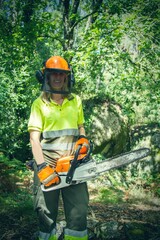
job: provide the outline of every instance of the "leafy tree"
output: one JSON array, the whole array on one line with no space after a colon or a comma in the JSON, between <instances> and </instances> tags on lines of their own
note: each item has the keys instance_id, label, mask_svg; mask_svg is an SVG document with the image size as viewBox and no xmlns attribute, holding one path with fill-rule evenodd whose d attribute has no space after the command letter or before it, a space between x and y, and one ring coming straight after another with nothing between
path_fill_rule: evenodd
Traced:
<instances>
[{"instance_id":1,"label":"leafy tree","mask_svg":"<svg viewBox=\"0 0 160 240\"><path fill-rule=\"evenodd\" d=\"M27 123L29 115L31 103L39 94L40 87L36 82L34 74L36 69L41 68L43 61L52 55L61 55L67 58L73 66L77 83L74 90L86 100L93 99L98 99L103 102L106 99L113 100L117 102L121 105L124 112L129 118L131 124L140 123L157 122L159 118L159 101L160 97L159 76L159 19L158 0L154 0L147 2L141 0L117 1L95 0L89 1L75 0L71 1L67 0L58 0L54 1L48 0L33 1L29 0L19 1L4 0L0 2L0 20L1 26L0 33L1 37L0 44L0 62L1 76L0 99L2 108L0 109L1 127L1 139L0 146L1 150L6 151L11 158L15 157L24 161L31 156L28 146L29 137L27 131Z\"/></svg>"}]
</instances>

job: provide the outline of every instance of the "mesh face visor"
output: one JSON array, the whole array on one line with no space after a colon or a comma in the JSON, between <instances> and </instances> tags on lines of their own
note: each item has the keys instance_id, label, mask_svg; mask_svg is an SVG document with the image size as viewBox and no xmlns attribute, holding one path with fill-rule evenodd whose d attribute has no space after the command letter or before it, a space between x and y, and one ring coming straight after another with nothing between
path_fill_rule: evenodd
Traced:
<instances>
[{"instance_id":1,"label":"mesh face visor","mask_svg":"<svg viewBox=\"0 0 160 240\"><path fill-rule=\"evenodd\" d=\"M42 91L51 93L60 94L67 94L71 93L71 89L73 85L72 74L70 71L66 71L59 69L46 69L44 73L44 82L42 86ZM66 77L64 85L61 90L59 90L51 88L50 84L49 83L50 75L54 73L66 73L67 77Z\"/></svg>"}]
</instances>

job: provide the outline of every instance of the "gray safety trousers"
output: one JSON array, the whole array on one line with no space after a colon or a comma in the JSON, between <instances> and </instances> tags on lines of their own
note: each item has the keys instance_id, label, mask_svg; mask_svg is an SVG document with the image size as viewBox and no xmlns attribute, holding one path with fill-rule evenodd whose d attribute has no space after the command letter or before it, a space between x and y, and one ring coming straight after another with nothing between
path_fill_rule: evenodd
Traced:
<instances>
[{"instance_id":1,"label":"gray safety trousers","mask_svg":"<svg viewBox=\"0 0 160 240\"><path fill-rule=\"evenodd\" d=\"M77 231L83 231L87 229L87 214L89 198L87 184L85 183L74 185L60 189L44 192L41 189L39 180L37 174L36 170L35 168L34 181L34 210L36 211L39 221L39 228L41 232L49 233L56 228L56 222L58 213L59 199L61 193L63 202L65 219L66 221L66 228Z\"/></svg>"}]
</instances>

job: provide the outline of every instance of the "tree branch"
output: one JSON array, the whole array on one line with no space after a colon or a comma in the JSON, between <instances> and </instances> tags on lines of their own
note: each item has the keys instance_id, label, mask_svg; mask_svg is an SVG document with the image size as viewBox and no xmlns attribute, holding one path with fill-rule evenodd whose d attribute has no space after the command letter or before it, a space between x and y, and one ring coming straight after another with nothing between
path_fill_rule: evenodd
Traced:
<instances>
[{"instance_id":1,"label":"tree branch","mask_svg":"<svg viewBox=\"0 0 160 240\"><path fill-rule=\"evenodd\" d=\"M72 30L82 21L92 15L98 12L96 9L95 11L94 11L89 14L88 14L74 23L71 28L70 31L74 31Z\"/></svg>"},{"instance_id":2,"label":"tree branch","mask_svg":"<svg viewBox=\"0 0 160 240\"><path fill-rule=\"evenodd\" d=\"M75 15L77 14L78 9L80 1L81 0L75 0L73 4L73 5L71 13ZM76 18L74 17L70 22L70 26L74 25L75 21Z\"/></svg>"},{"instance_id":3,"label":"tree branch","mask_svg":"<svg viewBox=\"0 0 160 240\"><path fill-rule=\"evenodd\" d=\"M73 4L72 13L75 14L76 14L79 6L80 0L75 0Z\"/></svg>"}]
</instances>

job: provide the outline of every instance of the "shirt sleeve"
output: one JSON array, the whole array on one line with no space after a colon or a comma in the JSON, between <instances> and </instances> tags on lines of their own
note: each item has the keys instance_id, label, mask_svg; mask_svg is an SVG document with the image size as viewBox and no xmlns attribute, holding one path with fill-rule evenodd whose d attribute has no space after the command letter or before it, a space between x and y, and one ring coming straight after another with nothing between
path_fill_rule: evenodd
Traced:
<instances>
[{"instance_id":1,"label":"shirt sleeve","mask_svg":"<svg viewBox=\"0 0 160 240\"><path fill-rule=\"evenodd\" d=\"M31 108L30 119L29 117L28 127L28 131L29 131L33 130L42 132L43 126L43 119L41 110L39 105L35 102L34 101Z\"/></svg>"},{"instance_id":2,"label":"shirt sleeve","mask_svg":"<svg viewBox=\"0 0 160 240\"><path fill-rule=\"evenodd\" d=\"M82 102L80 98L78 96L78 125L80 125L84 123L85 121L84 120L84 116Z\"/></svg>"}]
</instances>

